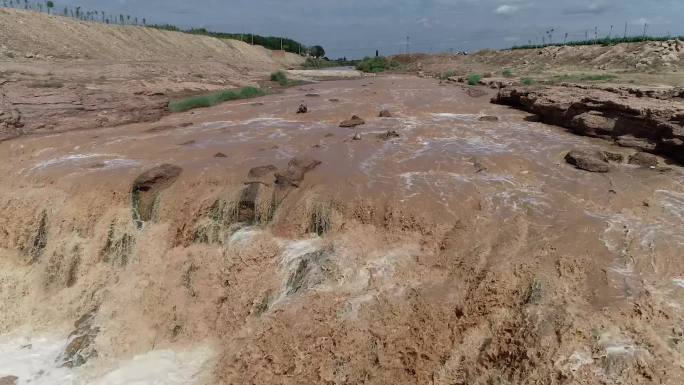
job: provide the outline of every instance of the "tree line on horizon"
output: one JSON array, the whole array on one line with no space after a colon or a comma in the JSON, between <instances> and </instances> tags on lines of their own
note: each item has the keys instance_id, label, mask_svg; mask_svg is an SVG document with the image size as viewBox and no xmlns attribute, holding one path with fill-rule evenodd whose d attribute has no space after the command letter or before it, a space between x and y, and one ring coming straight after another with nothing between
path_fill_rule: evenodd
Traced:
<instances>
[{"instance_id":1,"label":"tree line on horizon","mask_svg":"<svg viewBox=\"0 0 684 385\"><path fill-rule=\"evenodd\" d=\"M121 14L115 15L99 10L86 10L80 6L70 7L66 6L58 8L54 1L7 0L0 0L0 5L6 8L22 9L73 18L81 21L98 22L105 24L139 26L191 34L209 36L222 39L240 40L253 45L259 45L272 50L282 50L292 53L303 55L308 55L318 58L325 57L325 50L320 45L308 46L289 38L273 36L264 36L253 34L228 33L209 31L204 28L196 28L184 29L168 24L148 24L147 19L134 16Z\"/></svg>"},{"instance_id":2,"label":"tree line on horizon","mask_svg":"<svg viewBox=\"0 0 684 385\"><path fill-rule=\"evenodd\" d=\"M614 25L610 25L610 32L603 38L599 37L599 30L597 25L593 30L594 39L589 38L590 29L585 31L585 38L580 40L572 40L568 41L569 33L566 32L562 42L554 42L553 37L554 33L557 32L554 28L548 29L541 38L539 43L535 44L530 39L526 45L516 45L510 48L511 50L528 49L536 49L554 46L575 46L598 45L608 46L623 43L630 43L654 41L665 41L675 39L684 40L684 36L670 36L669 32L664 36L647 35L649 25L646 22L643 27L643 34L639 35L628 35L627 30L627 23L625 23L625 31L623 37L613 37Z\"/></svg>"}]
</instances>

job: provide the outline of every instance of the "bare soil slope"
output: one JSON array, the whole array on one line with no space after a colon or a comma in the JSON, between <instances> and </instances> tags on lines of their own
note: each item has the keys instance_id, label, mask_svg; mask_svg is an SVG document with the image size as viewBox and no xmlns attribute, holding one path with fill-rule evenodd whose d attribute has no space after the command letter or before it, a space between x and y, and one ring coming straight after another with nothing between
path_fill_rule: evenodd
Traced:
<instances>
[{"instance_id":1,"label":"bare soil slope","mask_svg":"<svg viewBox=\"0 0 684 385\"><path fill-rule=\"evenodd\" d=\"M22 58L91 59L114 61L140 61L171 62L201 60L225 61L236 66L259 70L270 70L285 66L293 66L302 63L301 57L291 54L275 54L271 51L260 46L253 46L236 40L222 39L135 26L117 26L91 22L85 22L68 18L18 10L0 9L0 34L2 41L0 48L0 59Z\"/></svg>"}]
</instances>

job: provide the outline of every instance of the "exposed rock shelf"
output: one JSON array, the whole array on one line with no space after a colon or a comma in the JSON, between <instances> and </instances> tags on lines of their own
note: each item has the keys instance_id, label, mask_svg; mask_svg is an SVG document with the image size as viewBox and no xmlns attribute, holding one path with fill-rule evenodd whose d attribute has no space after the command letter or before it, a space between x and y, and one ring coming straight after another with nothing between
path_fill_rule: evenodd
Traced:
<instances>
[{"instance_id":1,"label":"exposed rock shelf","mask_svg":"<svg viewBox=\"0 0 684 385\"><path fill-rule=\"evenodd\" d=\"M622 95L603 90L562 87L534 88L520 88L503 89L493 98L492 103L508 105L538 115L542 122L565 127L577 134L614 140L617 144L668 157L680 163L684 163L684 104L671 100L660 100Z\"/></svg>"}]
</instances>

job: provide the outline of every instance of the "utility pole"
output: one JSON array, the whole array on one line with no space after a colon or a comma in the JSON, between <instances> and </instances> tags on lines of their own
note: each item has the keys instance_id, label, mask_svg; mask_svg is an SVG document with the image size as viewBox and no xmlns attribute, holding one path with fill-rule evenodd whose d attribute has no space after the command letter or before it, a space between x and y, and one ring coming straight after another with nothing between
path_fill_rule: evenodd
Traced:
<instances>
[{"instance_id":1,"label":"utility pole","mask_svg":"<svg viewBox=\"0 0 684 385\"><path fill-rule=\"evenodd\" d=\"M409 55L410 53L410 36L407 36L406 39L406 54Z\"/></svg>"},{"instance_id":2,"label":"utility pole","mask_svg":"<svg viewBox=\"0 0 684 385\"><path fill-rule=\"evenodd\" d=\"M628 27L628 23L626 20L625 24L624 35L624 39L628 38L627 37Z\"/></svg>"}]
</instances>

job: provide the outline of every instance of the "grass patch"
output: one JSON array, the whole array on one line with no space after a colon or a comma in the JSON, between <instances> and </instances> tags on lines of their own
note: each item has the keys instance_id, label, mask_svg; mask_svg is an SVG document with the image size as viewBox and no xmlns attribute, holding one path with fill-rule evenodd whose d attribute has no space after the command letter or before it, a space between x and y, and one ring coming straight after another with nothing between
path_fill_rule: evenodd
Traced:
<instances>
[{"instance_id":1,"label":"grass patch","mask_svg":"<svg viewBox=\"0 0 684 385\"><path fill-rule=\"evenodd\" d=\"M594 82L609 81L613 80L618 77L613 74L565 74L563 75L559 75L553 76L552 81L556 83L563 82Z\"/></svg>"},{"instance_id":2,"label":"grass patch","mask_svg":"<svg viewBox=\"0 0 684 385\"><path fill-rule=\"evenodd\" d=\"M252 98L257 97L264 96L266 93L259 88L253 87L244 87L244 88L232 90L227 90L207 95L202 95L171 102L169 104L169 110L173 112L182 112L197 108L210 107L227 101Z\"/></svg>"},{"instance_id":3,"label":"grass patch","mask_svg":"<svg viewBox=\"0 0 684 385\"><path fill-rule=\"evenodd\" d=\"M510 78L514 76L513 71L510 69L505 69L502 71L502 75L507 78Z\"/></svg>"},{"instance_id":4,"label":"grass patch","mask_svg":"<svg viewBox=\"0 0 684 385\"><path fill-rule=\"evenodd\" d=\"M483 78L479 75L469 75L467 78L467 83L470 85L476 85L480 84L481 78Z\"/></svg>"},{"instance_id":5,"label":"grass patch","mask_svg":"<svg viewBox=\"0 0 684 385\"><path fill-rule=\"evenodd\" d=\"M286 73L282 71L278 71L271 74L270 79L271 81L276 82L282 86L286 86L289 82L289 80L287 77Z\"/></svg>"},{"instance_id":6,"label":"grass patch","mask_svg":"<svg viewBox=\"0 0 684 385\"><path fill-rule=\"evenodd\" d=\"M521 81L524 85L528 85L528 86L536 84L536 81L534 79L530 78L525 78L521 79Z\"/></svg>"},{"instance_id":7,"label":"grass patch","mask_svg":"<svg viewBox=\"0 0 684 385\"><path fill-rule=\"evenodd\" d=\"M456 74L456 72L452 70L450 70L440 74L440 79L443 80L447 80L447 79L455 76Z\"/></svg>"},{"instance_id":8,"label":"grass patch","mask_svg":"<svg viewBox=\"0 0 684 385\"><path fill-rule=\"evenodd\" d=\"M368 73L380 73L390 69L396 69L401 65L397 62L380 56L371 58L369 57L364 58L361 62L357 64L356 69L363 72Z\"/></svg>"}]
</instances>

